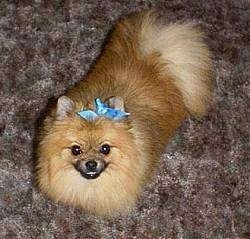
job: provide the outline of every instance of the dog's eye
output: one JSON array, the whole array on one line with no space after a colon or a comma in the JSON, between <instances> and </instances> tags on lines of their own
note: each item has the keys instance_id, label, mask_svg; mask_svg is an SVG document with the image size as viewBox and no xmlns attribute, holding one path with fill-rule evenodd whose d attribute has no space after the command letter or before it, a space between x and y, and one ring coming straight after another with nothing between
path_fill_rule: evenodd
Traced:
<instances>
[{"instance_id":1,"label":"dog's eye","mask_svg":"<svg viewBox=\"0 0 250 239\"><path fill-rule=\"evenodd\" d=\"M100 149L100 153L104 154L105 155L109 154L110 150L110 146L107 144L103 144L105 145L102 145Z\"/></svg>"},{"instance_id":2,"label":"dog's eye","mask_svg":"<svg viewBox=\"0 0 250 239\"><path fill-rule=\"evenodd\" d=\"M72 154L76 156L77 155L81 154L82 150L81 152L81 147L78 145L73 145L71 148L71 150Z\"/></svg>"}]
</instances>

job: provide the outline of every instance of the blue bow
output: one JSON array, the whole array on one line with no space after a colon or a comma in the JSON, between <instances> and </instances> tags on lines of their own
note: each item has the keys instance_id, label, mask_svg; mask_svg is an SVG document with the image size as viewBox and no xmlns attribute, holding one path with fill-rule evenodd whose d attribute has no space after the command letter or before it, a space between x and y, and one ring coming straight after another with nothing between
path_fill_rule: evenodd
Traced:
<instances>
[{"instance_id":1,"label":"blue bow","mask_svg":"<svg viewBox=\"0 0 250 239\"><path fill-rule=\"evenodd\" d=\"M102 116L108 118L112 120L119 120L124 118L131 114L117 109L111 108L110 108L98 98L96 98L95 101L95 110L85 110L77 112L78 115L83 118L87 120L93 120L100 116Z\"/></svg>"}]
</instances>

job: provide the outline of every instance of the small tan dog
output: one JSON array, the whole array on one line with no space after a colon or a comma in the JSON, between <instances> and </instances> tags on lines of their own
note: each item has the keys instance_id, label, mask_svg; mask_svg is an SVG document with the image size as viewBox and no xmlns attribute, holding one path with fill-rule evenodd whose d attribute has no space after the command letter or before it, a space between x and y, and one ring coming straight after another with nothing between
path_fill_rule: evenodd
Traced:
<instances>
[{"instance_id":1,"label":"small tan dog","mask_svg":"<svg viewBox=\"0 0 250 239\"><path fill-rule=\"evenodd\" d=\"M37 174L38 186L51 198L78 207L95 214L108 216L128 212L134 205L145 183L150 179L157 166L158 159L165 150L166 144L176 129L189 114L200 116L205 113L211 93L211 64L210 53L203 41L203 35L191 24L174 24L166 26L158 22L151 11L131 15L117 24L102 54L86 78L78 84L65 95L59 98L56 106L51 109L44 122L38 151ZM104 107L122 112L129 112L123 118L113 119L97 112L93 103L97 98L106 103ZM79 112L86 110L96 115L91 118L82 118Z\"/></svg>"}]
</instances>

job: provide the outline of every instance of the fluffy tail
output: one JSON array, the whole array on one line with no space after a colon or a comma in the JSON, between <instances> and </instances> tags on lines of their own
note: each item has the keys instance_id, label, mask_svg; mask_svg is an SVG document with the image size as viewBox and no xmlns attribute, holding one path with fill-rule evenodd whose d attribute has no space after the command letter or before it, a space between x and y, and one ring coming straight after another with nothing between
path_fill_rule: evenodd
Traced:
<instances>
[{"instance_id":1,"label":"fluffy tail","mask_svg":"<svg viewBox=\"0 0 250 239\"><path fill-rule=\"evenodd\" d=\"M142 17L141 26L141 30L139 34L139 41L141 53L144 55L150 54L156 52L160 53L162 61L166 63L164 70L168 76L171 76L174 80L175 84L182 94L184 103L191 114L199 116L205 113L211 96L211 72L212 67L211 60L211 54L203 40L203 34L195 28L194 24L189 23L185 24L179 24L165 25L158 23L152 13L147 13Z\"/></svg>"}]
</instances>

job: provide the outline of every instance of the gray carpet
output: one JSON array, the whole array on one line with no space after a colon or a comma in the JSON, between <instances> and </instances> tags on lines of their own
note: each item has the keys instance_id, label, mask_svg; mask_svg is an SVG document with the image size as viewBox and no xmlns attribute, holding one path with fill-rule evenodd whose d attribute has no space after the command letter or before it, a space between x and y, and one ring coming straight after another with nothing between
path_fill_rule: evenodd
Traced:
<instances>
[{"instance_id":1,"label":"gray carpet","mask_svg":"<svg viewBox=\"0 0 250 239\"><path fill-rule=\"evenodd\" d=\"M24 0L0 0L0 7L0 226L0 238L82 238L86 239L97 238L162 238L195 239L250 238L250 171L249 148L249 82L250 64L249 27L250 5L249 0L224 0L220 1L204 0L175 0L163 1L143 0L129 1L125 0L81 1L38 0L34 1ZM37 127L50 98L57 97L83 78L100 52L106 36L117 19L131 12L149 7L156 7L166 21L189 20L196 21L207 34L207 42L214 53L215 77L215 93L214 102L208 116L199 121L194 119L186 119L167 148L166 153L161 159L158 172L151 184L146 187L135 209L129 216L112 219L102 219L63 205L54 203L45 197L34 185L34 152Z\"/></svg>"}]
</instances>

